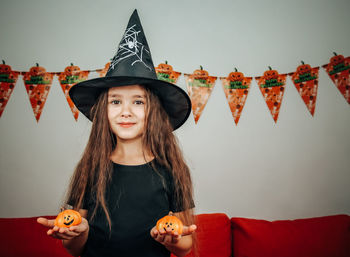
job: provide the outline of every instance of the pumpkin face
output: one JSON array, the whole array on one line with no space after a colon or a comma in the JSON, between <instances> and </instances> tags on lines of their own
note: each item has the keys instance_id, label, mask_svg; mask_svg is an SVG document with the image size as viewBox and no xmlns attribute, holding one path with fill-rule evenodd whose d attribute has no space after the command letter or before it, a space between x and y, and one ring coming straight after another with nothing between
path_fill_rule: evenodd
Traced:
<instances>
[{"instance_id":1,"label":"pumpkin face","mask_svg":"<svg viewBox=\"0 0 350 257\"><path fill-rule=\"evenodd\" d=\"M271 69L264 72L264 78L267 80L277 79L279 74L278 74L277 70L272 70L270 66L269 68Z\"/></svg>"},{"instance_id":2,"label":"pumpkin face","mask_svg":"<svg viewBox=\"0 0 350 257\"><path fill-rule=\"evenodd\" d=\"M244 77L243 73L239 72L235 71L237 72L231 72L228 77L229 81L243 81Z\"/></svg>"},{"instance_id":3,"label":"pumpkin face","mask_svg":"<svg viewBox=\"0 0 350 257\"><path fill-rule=\"evenodd\" d=\"M11 66L7 65L3 63L4 64L0 64L0 74L5 74L3 73L8 74L11 72Z\"/></svg>"},{"instance_id":4,"label":"pumpkin face","mask_svg":"<svg viewBox=\"0 0 350 257\"><path fill-rule=\"evenodd\" d=\"M171 73L173 70L172 66L168 64L167 65L167 61L166 63L162 63L157 66L156 69L157 72L168 74L172 74Z\"/></svg>"},{"instance_id":5,"label":"pumpkin face","mask_svg":"<svg viewBox=\"0 0 350 257\"><path fill-rule=\"evenodd\" d=\"M60 227L68 227L66 228L80 224L82 220L80 213L76 211L72 210L65 210L58 214L58 215L55 220L54 225Z\"/></svg>"},{"instance_id":6,"label":"pumpkin face","mask_svg":"<svg viewBox=\"0 0 350 257\"><path fill-rule=\"evenodd\" d=\"M80 68L78 66L74 66L72 63L71 66L67 66L64 71L64 73L68 76L72 76L76 74L80 71Z\"/></svg>"},{"instance_id":7,"label":"pumpkin face","mask_svg":"<svg viewBox=\"0 0 350 257\"><path fill-rule=\"evenodd\" d=\"M170 214L158 220L156 226L157 230L159 231L162 229L166 230L170 228L172 232L173 233L177 232L180 236L182 233L183 229L183 225L182 221L175 216L171 215L173 214L171 212Z\"/></svg>"},{"instance_id":8,"label":"pumpkin face","mask_svg":"<svg viewBox=\"0 0 350 257\"><path fill-rule=\"evenodd\" d=\"M206 79L209 75L207 71L202 69L204 68L201 65L199 70L195 70L193 73L195 79Z\"/></svg>"},{"instance_id":9,"label":"pumpkin face","mask_svg":"<svg viewBox=\"0 0 350 257\"><path fill-rule=\"evenodd\" d=\"M305 64L298 66L297 71L297 73L301 75L303 74L310 73L311 71L311 66L308 64Z\"/></svg>"},{"instance_id":10,"label":"pumpkin face","mask_svg":"<svg viewBox=\"0 0 350 257\"><path fill-rule=\"evenodd\" d=\"M46 73L46 69L40 66L39 65L37 62L36 66L30 68L29 74L32 76L42 76Z\"/></svg>"},{"instance_id":11,"label":"pumpkin face","mask_svg":"<svg viewBox=\"0 0 350 257\"><path fill-rule=\"evenodd\" d=\"M345 59L343 55L337 55L333 56L330 60L331 64L334 66L335 66L344 62Z\"/></svg>"}]
</instances>

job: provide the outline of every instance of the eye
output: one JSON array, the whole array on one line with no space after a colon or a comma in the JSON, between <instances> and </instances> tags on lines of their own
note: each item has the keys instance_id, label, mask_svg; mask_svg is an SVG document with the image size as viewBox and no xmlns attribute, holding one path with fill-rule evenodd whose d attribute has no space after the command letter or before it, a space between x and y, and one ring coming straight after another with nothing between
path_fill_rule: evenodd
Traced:
<instances>
[{"instance_id":1,"label":"eye","mask_svg":"<svg viewBox=\"0 0 350 257\"><path fill-rule=\"evenodd\" d=\"M111 102L109 103L114 104L119 104L122 102L119 100L111 100Z\"/></svg>"},{"instance_id":2,"label":"eye","mask_svg":"<svg viewBox=\"0 0 350 257\"><path fill-rule=\"evenodd\" d=\"M136 100L133 102L137 105L143 105L144 103L144 101L140 100Z\"/></svg>"}]
</instances>

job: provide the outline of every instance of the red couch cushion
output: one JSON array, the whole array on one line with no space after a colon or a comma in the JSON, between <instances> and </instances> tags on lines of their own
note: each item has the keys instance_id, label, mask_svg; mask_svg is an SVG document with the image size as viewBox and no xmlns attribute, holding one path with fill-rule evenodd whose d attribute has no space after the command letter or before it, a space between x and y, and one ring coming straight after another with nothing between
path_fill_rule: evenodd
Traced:
<instances>
[{"instance_id":1,"label":"red couch cushion","mask_svg":"<svg viewBox=\"0 0 350 257\"><path fill-rule=\"evenodd\" d=\"M233 257L317 257L350 257L350 217L347 215L335 215L329 216L313 218L293 220L284 220L269 222L270 221L242 218L231 218L233 233Z\"/></svg>"},{"instance_id":2,"label":"red couch cushion","mask_svg":"<svg viewBox=\"0 0 350 257\"><path fill-rule=\"evenodd\" d=\"M198 256L203 257L227 257L231 256L232 251L231 244L231 224L230 220L226 214L220 213L215 213L211 214L200 214L196 216L196 221L197 229L196 233L197 237L197 250ZM194 257L192 251L187 257Z\"/></svg>"},{"instance_id":3,"label":"red couch cushion","mask_svg":"<svg viewBox=\"0 0 350 257\"><path fill-rule=\"evenodd\" d=\"M0 218L0 256L13 257L20 257L24 256L29 257L45 256L56 257L72 257L66 251L62 245L61 240L55 239L46 234L47 228L37 223L37 217L33 217L29 218ZM51 216L46 216L46 218L55 218Z\"/></svg>"}]
</instances>

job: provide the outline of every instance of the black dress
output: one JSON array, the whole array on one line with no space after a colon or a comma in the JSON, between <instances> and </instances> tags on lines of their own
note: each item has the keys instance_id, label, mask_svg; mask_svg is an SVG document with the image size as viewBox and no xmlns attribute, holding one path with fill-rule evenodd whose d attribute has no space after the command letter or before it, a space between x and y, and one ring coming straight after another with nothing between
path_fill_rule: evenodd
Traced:
<instances>
[{"instance_id":1,"label":"black dress","mask_svg":"<svg viewBox=\"0 0 350 257\"><path fill-rule=\"evenodd\" d=\"M97 212L95 217L89 224L90 227L88 239L83 252L82 257L90 257L117 256L123 257L130 256L157 257L170 256L170 252L161 244L154 240L150 235L150 231L155 225L158 219L168 214L169 211L176 212L182 211L182 207L171 204L176 202L174 198L174 188L172 175L169 171L161 167L153 160L157 171L153 170L150 163L130 166L113 163L113 172L111 184L109 186L106 194L106 198L112 222L112 229L110 233L108 223L104 213L100 207ZM89 216L93 210L95 202L93 197L87 197L83 208L88 210Z\"/></svg>"}]
</instances>

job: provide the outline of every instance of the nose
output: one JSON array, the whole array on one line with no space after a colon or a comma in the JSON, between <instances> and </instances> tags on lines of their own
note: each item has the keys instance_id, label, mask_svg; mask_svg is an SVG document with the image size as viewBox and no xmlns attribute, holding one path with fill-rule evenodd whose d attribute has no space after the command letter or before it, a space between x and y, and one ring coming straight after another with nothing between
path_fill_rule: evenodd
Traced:
<instances>
[{"instance_id":1,"label":"nose","mask_svg":"<svg viewBox=\"0 0 350 257\"><path fill-rule=\"evenodd\" d=\"M130 105L127 103L123 103L122 105L121 116L124 117L131 117L132 115L130 108Z\"/></svg>"}]
</instances>

